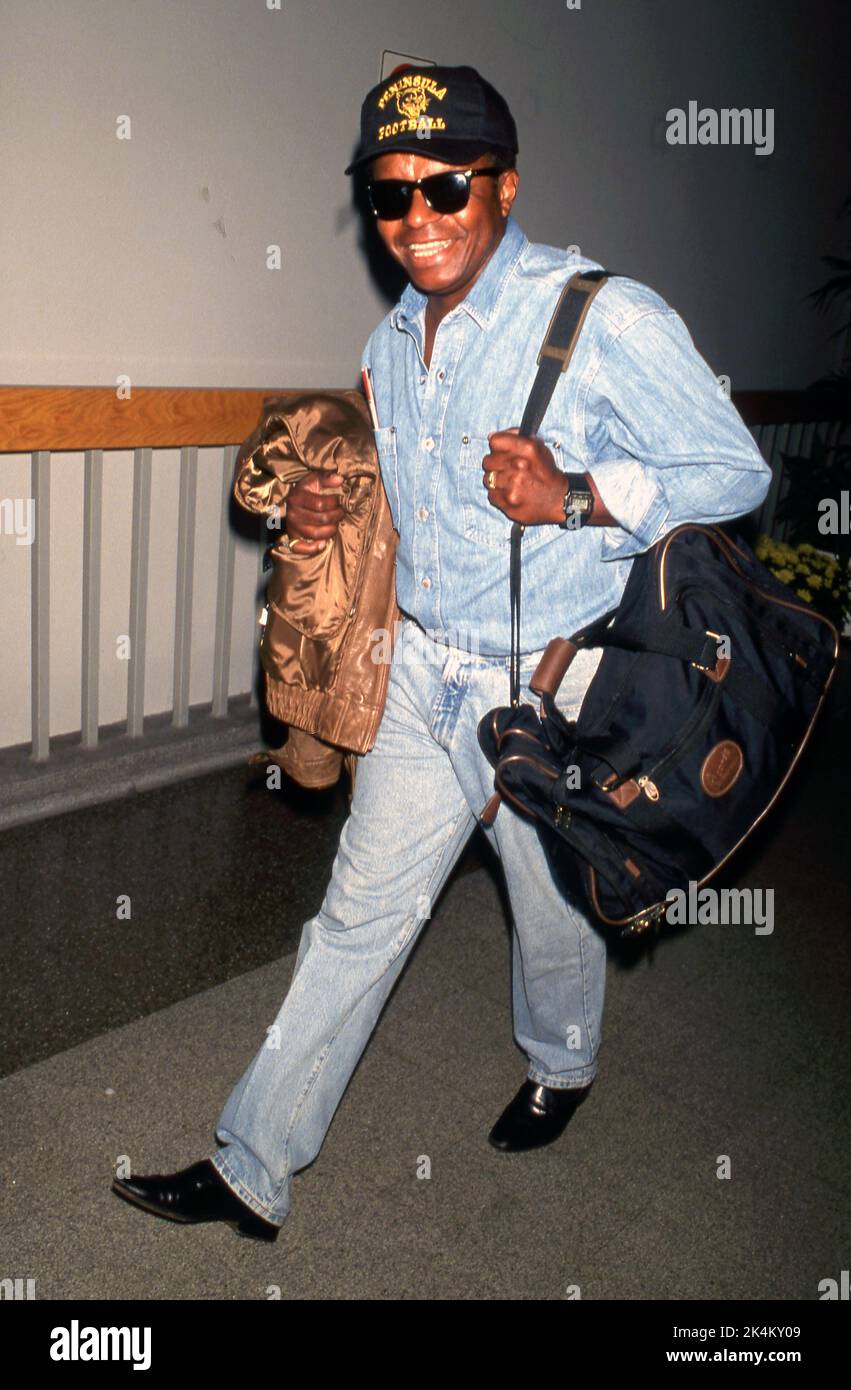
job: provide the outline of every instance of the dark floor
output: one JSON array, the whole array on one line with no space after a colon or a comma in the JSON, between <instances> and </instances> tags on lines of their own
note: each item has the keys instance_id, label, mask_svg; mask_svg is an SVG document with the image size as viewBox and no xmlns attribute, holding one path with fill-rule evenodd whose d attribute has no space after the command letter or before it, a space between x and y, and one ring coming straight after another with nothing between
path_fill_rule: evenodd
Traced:
<instances>
[{"instance_id":1,"label":"dark floor","mask_svg":"<svg viewBox=\"0 0 851 1390\"><path fill-rule=\"evenodd\" d=\"M347 808L344 779L330 792L306 792L285 777L282 790L268 791L264 771L245 766L224 770L143 794L0 832L0 881L3 885L3 922L0 953L6 1003L0 1046L0 1076L295 951L302 925L321 905ZM456 873L468 873L493 857L485 840L477 833Z\"/></svg>"},{"instance_id":2,"label":"dark floor","mask_svg":"<svg viewBox=\"0 0 851 1390\"><path fill-rule=\"evenodd\" d=\"M7 1266L38 1279L38 1297L261 1298L268 1283L280 1284L284 1297L561 1298L578 1282L584 1298L818 1298L817 1283L848 1267L848 909L849 661L847 651L828 708L784 797L717 885L774 887L776 928L770 937L733 925L692 928L662 940L652 958L611 953L601 1073L593 1094L559 1144L534 1156L499 1156L486 1145L486 1131L524 1076L523 1058L510 1038L508 916L488 846L475 844L448 886L356 1072L316 1163L296 1179L294 1208L275 1247L264 1250L220 1227L176 1228L120 1203L108 1190L117 1155L129 1154L135 1171L169 1171L214 1150L213 1123L286 992L301 924L321 903L346 808L345 793L269 792L261 775L240 768L4 832L0 838L4 1002L0 1221ZM422 1154L432 1158L432 1180L415 1179ZM731 1180L715 1176L720 1155L730 1156ZM130 899L130 920L117 916L124 894Z\"/></svg>"}]
</instances>

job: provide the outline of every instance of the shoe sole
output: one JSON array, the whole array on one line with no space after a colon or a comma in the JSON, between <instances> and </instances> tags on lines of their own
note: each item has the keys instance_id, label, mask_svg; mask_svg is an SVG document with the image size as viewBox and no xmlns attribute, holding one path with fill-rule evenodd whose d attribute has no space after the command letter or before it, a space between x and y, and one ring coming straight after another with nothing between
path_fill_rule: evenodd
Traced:
<instances>
[{"instance_id":1,"label":"shoe sole","mask_svg":"<svg viewBox=\"0 0 851 1390\"><path fill-rule=\"evenodd\" d=\"M121 1186L118 1180L114 1180L111 1190L128 1202L149 1213L178 1224L205 1224L205 1218L193 1218L166 1211L137 1194ZM272 1243L277 1239L279 1229L270 1223L265 1223L269 1228L269 1234L252 1226L245 1219L235 1218L213 1218L222 1224L230 1226L240 1236ZM259 1222L263 1218L256 1218Z\"/></svg>"}]
</instances>

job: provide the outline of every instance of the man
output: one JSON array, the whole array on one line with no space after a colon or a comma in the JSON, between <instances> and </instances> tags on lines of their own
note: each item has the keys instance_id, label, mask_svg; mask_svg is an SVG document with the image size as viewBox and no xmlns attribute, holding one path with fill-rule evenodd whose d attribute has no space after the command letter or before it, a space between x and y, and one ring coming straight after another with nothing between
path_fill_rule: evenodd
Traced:
<instances>
[{"instance_id":1,"label":"man","mask_svg":"<svg viewBox=\"0 0 851 1390\"><path fill-rule=\"evenodd\" d=\"M385 488L397 532L397 600L406 617L397 635L384 713L373 750L360 760L352 803L322 908L303 928L293 980L274 1025L275 1047L263 1045L226 1102L216 1130L222 1148L183 1172L115 1183L117 1192L151 1211L183 1221L227 1220L244 1234L273 1239L289 1210L291 1175L314 1160L347 1083L431 909L493 789L491 769L477 743L477 723L490 708L508 702L510 635L508 563L512 521L524 522L521 698L534 699L528 683L550 637L571 633L618 604L634 557L682 521L716 522L752 511L766 493L770 472L675 312L654 291L629 279L611 279L592 302L569 370L559 381L538 439L518 438L518 426L536 370L536 356L561 289L572 272L597 263L527 239L510 212L518 190L516 128L505 101L470 67L399 70L369 93L362 108L361 145L349 172L365 169L377 231L412 283L367 342L361 365L371 368L378 418L375 434ZM605 979L605 942L579 906L557 891L532 823L506 807L487 831L506 875L513 917L513 1033L528 1059L527 1078L488 1136L500 1152L534 1149L559 1137L597 1076ZM297 552L322 547L342 517L338 494L312 477L289 494L285 527ZM562 712L575 719L602 652L578 653L557 695ZM483 1058L459 1058L459 1097L481 1069Z\"/></svg>"}]
</instances>

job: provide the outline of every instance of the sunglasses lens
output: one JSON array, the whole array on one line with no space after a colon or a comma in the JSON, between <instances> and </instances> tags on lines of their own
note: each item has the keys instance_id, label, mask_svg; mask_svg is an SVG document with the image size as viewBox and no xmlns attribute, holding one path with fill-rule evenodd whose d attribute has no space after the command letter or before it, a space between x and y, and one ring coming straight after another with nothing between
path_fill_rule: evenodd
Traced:
<instances>
[{"instance_id":1,"label":"sunglasses lens","mask_svg":"<svg viewBox=\"0 0 851 1390\"><path fill-rule=\"evenodd\" d=\"M468 202L470 188L468 178L462 173L442 173L424 181L423 189L433 209L439 213L450 214L462 210Z\"/></svg>"},{"instance_id":2,"label":"sunglasses lens","mask_svg":"<svg viewBox=\"0 0 851 1390\"><path fill-rule=\"evenodd\" d=\"M396 220L404 216L410 207L411 199L411 185L398 180L379 180L368 184L369 199L374 212L379 219Z\"/></svg>"}]
</instances>

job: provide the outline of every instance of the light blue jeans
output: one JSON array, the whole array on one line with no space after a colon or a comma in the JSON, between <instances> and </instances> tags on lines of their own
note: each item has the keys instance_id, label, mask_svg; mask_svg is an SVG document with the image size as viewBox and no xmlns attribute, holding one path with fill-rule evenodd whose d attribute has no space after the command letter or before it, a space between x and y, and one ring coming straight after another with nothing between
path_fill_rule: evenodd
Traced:
<instances>
[{"instance_id":1,"label":"light blue jeans","mask_svg":"<svg viewBox=\"0 0 851 1390\"><path fill-rule=\"evenodd\" d=\"M493 791L493 770L477 744L477 723L490 708L509 703L508 658L486 657L438 642L407 618L398 629L384 710L374 747L358 761L354 793L323 904L303 928L293 978L272 1029L228 1099L215 1128L221 1147L211 1159L235 1193L263 1218L281 1225L290 1207L291 1176L314 1160L356 1065L436 899ZM503 865L514 920L512 979L514 1036L529 1059L528 1077L551 1088L574 1088L588 1085L596 1074L605 986L605 940L578 907L568 902L553 882L533 823L504 803L487 834ZM556 703L573 719L601 657L600 650L579 652L563 681ZM538 703L528 686L541 652L521 657L522 699Z\"/></svg>"}]
</instances>

